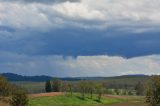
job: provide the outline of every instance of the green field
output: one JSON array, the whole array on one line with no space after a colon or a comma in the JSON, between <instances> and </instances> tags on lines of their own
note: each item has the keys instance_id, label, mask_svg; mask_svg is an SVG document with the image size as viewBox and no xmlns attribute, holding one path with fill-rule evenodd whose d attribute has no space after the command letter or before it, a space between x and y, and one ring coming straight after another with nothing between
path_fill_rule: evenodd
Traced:
<instances>
[{"instance_id":1,"label":"green field","mask_svg":"<svg viewBox=\"0 0 160 106\"><path fill-rule=\"evenodd\" d=\"M78 96L77 94L71 97L71 96L64 95L49 97L41 97L31 98L29 102L29 106L96 106L94 105L99 106L109 106L114 104L123 103L132 103L133 105L133 102L140 103L144 100L143 99L138 97L134 97L122 98L118 98L106 97L104 96L101 101L102 102L98 102L95 95L93 99L88 98L90 97L89 96L84 99L86 100L81 99L79 94Z\"/></svg>"},{"instance_id":2,"label":"green field","mask_svg":"<svg viewBox=\"0 0 160 106\"><path fill-rule=\"evenodd\" d=\"M123 96L109 95L105 95L102 100L101 102L97 102L96 100L96 96L95 95L93 99L91 99L86 97L86 99L84 100L80 98L80 95L75 94L77 95L75 95L71 97L72 96L63 95L48 97L30 97L29 102L29 106L148 106L144 101L144 97L132 96ZM0 101L0 106L11 106L7 103L3 103L5 102Z\"/></svg>"},{"instance_id":3,"label":"green field","mask_svg":"<svg viewBox=\"0 0 160 106\"><path fill-rule=\"evenodd\" d=\"M96 99L91 99L87 98L84 100L79 97L80 96L76 96L70 97L66 96L62 95L64 96L47 97L42 97L34 98L34 99L32 98L29 103L29 106L89 106L94 105L105 104L109 104L121 102L123 101L119 99L107 99L103 98L101 102L96 101Z\"/></svg>"}]
</instances>

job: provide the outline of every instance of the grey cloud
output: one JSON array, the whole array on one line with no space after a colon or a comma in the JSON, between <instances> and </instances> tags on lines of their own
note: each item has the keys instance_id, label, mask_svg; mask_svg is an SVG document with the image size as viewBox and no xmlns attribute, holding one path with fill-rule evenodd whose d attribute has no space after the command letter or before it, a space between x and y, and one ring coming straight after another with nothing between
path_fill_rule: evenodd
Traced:
<instances>
[{"instance_id":1,"label":"grey cloud","mask_svg":"<svg viewBox=\"0 0 160 106\"><path fill-rule=\"evenodd\" d=\"M160 55L155 55L145 56L128 59L122 57L116 56L106 56L108 55L102 56L79 56L76 58L70 57L70 56L64 59L63 56L49 55L51 56L29 56L21 54L17 54L4 52L0 52L0 66L1 68L0 73L6 72L10 72L25 75L49 75L57 77L70 77L99 76L114 76L130 74L145 74L149 75L156 74L160 74L159 72L160 68Z\"/></svg>"},{"instance_id":2,"label":"grey cloud","mask_svg":"<svg viewBox=\"0 0 160 106\"><path fill-rule=\"evenodd\" d=\"M66 1L73 2L78 2L81 0L0 0L0 2L14 2L27 3L45 3L46 4L55 3L68 2Z\"/></svg>"},{"instance_id":3,"label":"grey cloud","mask_svg":"<svg viewBox=\"0 0 160 106\"><path fill-rule=\"evenodd\" d=\"M98 2L95 0L0 0L0 19L1 25L10 26L17 29L28 29L40 31L44 30L48 31L48 30L57 28L68 27L70 26L75 27L89 29L106 29L115 26L121 30L139 32L144 32L152 30L157 30L160 26L160 20L159 16L160 16L159 12L160 2L157 0L153 0L153 4L148 0L134 1L136 0L125 0L121 1L113 0L114 1L106 0L100 0L102 1ZM30 5L26 5L27 2ZM40 6L39 3L43 3ZM50 5L45 5L47 4L52 4ZM14 2L16 3L11 3ZM77 3L72 3L75 2Z\"/></svg>"}]
</instances>

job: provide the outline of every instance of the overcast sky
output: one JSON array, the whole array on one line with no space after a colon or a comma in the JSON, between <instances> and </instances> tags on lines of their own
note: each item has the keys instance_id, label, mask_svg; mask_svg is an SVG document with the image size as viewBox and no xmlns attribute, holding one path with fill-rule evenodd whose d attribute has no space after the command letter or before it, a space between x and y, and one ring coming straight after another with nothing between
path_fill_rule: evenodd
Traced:
<instances>
[{"instance_id":1,"label":"overcast sky","mask_svg":"<svg viewBox=\"0 0 160 106\"><path fill-rule=\"evenodd\" d=\"M113 76L131 74L148 74L146 75L160 74L160 11L160 0L85 0L0 0L0 73L4 73L9 72L24 75L47 75L59 77L68 77L91 76Z\"/></svg>"}]
</instances>

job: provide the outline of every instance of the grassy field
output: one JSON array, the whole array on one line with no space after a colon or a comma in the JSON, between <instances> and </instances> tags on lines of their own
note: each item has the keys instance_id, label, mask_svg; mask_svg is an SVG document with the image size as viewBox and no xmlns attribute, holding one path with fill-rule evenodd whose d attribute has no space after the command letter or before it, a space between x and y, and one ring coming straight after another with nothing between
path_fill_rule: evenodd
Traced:
<instances>
[{"instance_id":1,"label":"grassy field","mask_svg":"<svg viewBox=\"0 0 160 106\"><path fill-rule=\"evenodd\" d=\"M29 95L29 106L147 106L144 101L144 97L132 96L124 96L108 95L104 95L100 103L96 100L96 96L95 94L93 99L88 98L90 97L88 96L87 98L87 95L85 100L81 99L79 94L75 94L71 97L70 95L65 95L62 93L53 93L45 94L41 93L43 94L37 94ZM0 106L8 106L10 105L4 102L0 101Z\"/></svg>"},{"instance_id":2,"label":"grassy field","mask_svg":"<svg viewBox=\"0 0 160 106\"><path fill-rule=\"evenodd\" d=\"M84 100L79 97L81 96L77 94L71 97L66 95L53 96L45 97L44 96L42 97L31 97L29 104L29 106L124 106L122 105L127 106L146 106L143 101L144 99L142 97L122 96L104 96L101 101L102 102L98 102L95 95L93 99L88 98L90 97L89 96ZM128 105L125 105L126 104Z\"/></svg>"}]
</instances>

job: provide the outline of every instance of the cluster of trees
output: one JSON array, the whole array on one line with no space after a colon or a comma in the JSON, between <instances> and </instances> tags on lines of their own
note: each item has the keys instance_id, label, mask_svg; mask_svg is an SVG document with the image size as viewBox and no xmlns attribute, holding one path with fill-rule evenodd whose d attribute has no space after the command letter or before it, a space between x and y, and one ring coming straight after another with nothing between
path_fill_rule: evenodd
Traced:
<instances>
[{"instance_id":1,"label":"cluster of trees","mask_svg":"<svg viewBox=\"0 0 160 106\"><path fill-rule=\"evenodd\" d=\"M9 97L9 99L5 100L5 101L9 102L11 106L27 106L28 104L28 98L26 93L23 89L18 87L14 85L9 83L6 78L5 78L1 76L0 77L0 99L4 99L5 97Z\"/></svg>"},{"instance_id":2,"label":"cluster of trees","mask_svg":"<svg viewBox=\"0 0 160 106\"><path fill-rule=\"evenodd\" d=\"M100 101L101 101L102 95L104 93L105 89L104 85L101 83L95 83L91 81L81 80L83 81L73 82L68 82L62 81L58 79L54 79L51 81L46 81L45 88L46 92L70 92L71 97L73 94L73 92L76 92L81 94L81 98L84 99L85 99L86 95L90 95L91 100L93 98L93 94L97 94L97 100Z\"/></svg>"},{"instance_id":3,"label":"cluster of trees","mask_svg":"<svg viewBox=\"0 0 160 106\"><path fill-rule=\"evenodd\" d=\"M46 80L45 88L46 92L61 92L63 87L62 87L64 82L58 79L59 78L54 78L52 81L48 80L47 82Z\"/></svg>"},{"instance_id":4,"label":"cluster of trees","mask_svg":"<svg viewBox=\"0 0 160 106\"><path fill-rule=\"evenodd\" d=\"M89 81L81 80L83 81L79 81L77 84L77 88L79 93L81 93L81 98L84 99L85 99L85 95L87 94L88 95L89 93L91 100L93 98L93 94L97 94L97 100L100 101L101 101L102 95L103 93L104 95L105 88L103 84L104 83L96 83Z\"/></svg>"}]
</instances>

